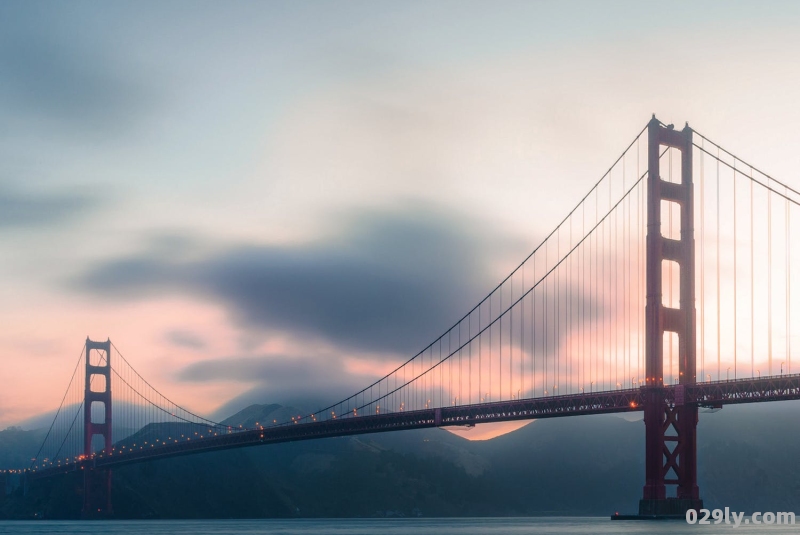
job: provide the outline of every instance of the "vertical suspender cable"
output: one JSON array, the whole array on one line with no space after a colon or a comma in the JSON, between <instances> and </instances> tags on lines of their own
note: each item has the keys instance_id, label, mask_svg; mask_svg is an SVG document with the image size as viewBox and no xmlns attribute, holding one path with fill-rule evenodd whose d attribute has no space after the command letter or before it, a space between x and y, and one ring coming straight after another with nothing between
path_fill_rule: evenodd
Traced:
<instances>
[{"instance_id":1,"label":"vertical suspender cable","mask_svg":"<svg viewBox=\"0 0 800 535\"><path fill-rule=\"evenodd\" d=\"M716 234L716 266L717 308L717 380L720 380L721 372L721 364L720 360L721 352L721 338L720 323L721 319L720 292L720 191L719 168L719 148L717 149L716 172L717 223Z\"/></svg>"},{"instance_id":2,"label":"vertical suspender cable","mask_svg":"<svg viewBox=\"0 0 800 535\"><path fill-rule=\"evenodd\" d=\"M565 305L565 338L566 342L565 367L565 389L564 394L571 393L572 381L572 365L571 342L572 315L570 293L569 289L572 278L573 257L570 254L567 258L566 280L564 285ZM572 248L572 217L570 217L569 224L569 231L568 250Z\"/></svg>"},{"instance_id":3,"label":"vertical suspender cable","mask_svg":"<svg viewBox=\"0 0 800 535\"><path fill-rule=\"evenodd\" d=\"M733 311L733 318L734 322L733 327L734 363L734 378L737 379L738 352L737 337L738 324L737 321L737 288L738 284L737 271L737 218L736 195L736 180L737 176L736 165L736 160L734 157L733 166L733 255L733 278L734 282L733 289L733 298L734 302Z\"/></svg>"},{"instance_id":4,"label":"vertical suspender cable","mask_svg":"<svg viewBox=\"0 0 800 535\"><path fill-rule=\"evenodd\" d=\"M750 295L751 309L750 313L751 325L751 377L755 376L754 359L755 348L754 327L754 282L755 278L754 267L754 217L753 182L751 179L750 184L750 276L750 288L751 290ZM752 165L750 168L750 176L754 175Z\"/></svg>"},{"instance_id":5,"label":"vertical suspender cable","mask_svg":"<svg viewBox=\"0 0 800 535\"><path fill-rule=\"evenodd\" d=\"M510 399L513 398L513 367L514 345L513 329L514 327L514 312L515 306L513 305L514 301L514 296L513 275L509 280L510 290L510 298L511 308L509 312L509 383Z\"/></svg>"},{"instance_id":6,"label":"vertical suspender cable","mask_svg":"<svg viewBox=\"0 0 800 535\"><path fill-rule=\"evenodd\" d=\"M614 224L617 213L615 212L606 221L608 233L608 238L606 254L608 264L607 287L607 295L610 308L607 320L608 348L608 390L612 389L617 379L611 375L616 373L616 362L611 358L616 359L616 348L614 342L614 323L616 319L616 291L614 277L615 266L614 265L614 254L613 247L615 240ZM613 203L612 180L612 176L609 174L608 180L609 186L608 193L609 213Z\"/></svg>"},{"instance_id":7,"label":"vertical suspender cable","mask_svg":"<svg viewBox=\"0 0 800 535\"><path fill-rule=\"evenodd\" d=\"M524 372L525 350L525 325L524 321L525 315L525 299L523 298L521 305L521 311L520 328L521 332L520 347L520 391L524 394ZM525 265L523 265L522 274L522 288L523 296L525 293Z\"/></svg>"},{"instance_id":8,"label":"vertical suspender cable","mask_svg":"<svg viewBox=\"0 0 800 535\"><path fill-rule=\"evenodd\" d=\"M608 294L607 289L607 281L605 275L605 266L607 253L605 236L606 234L605 229L606 225L605 221L601 226L602 233L601 238L602 246L603 250L597 252L603 255L601 266L600 280L602 284L602 292L604 300L604 305L606 302L606 298ZM606 341L605 337L606 333L606 328L608 324L608 314L604 314L600 349L602 358L601 367L601 372L603 380L603 384L605 384L606 366Z\"/></svg>"},{"instance_id":9,"label":"vertical suspender cable","mask_svg":"<svg viewBox=\"0 0 800 535\"><path fill-rule=\"evenodd\" d=\"M785 257L786 299L785 303L786 311L785 321L786 345L786 354L787 368L790 361L790 310L790 260L790 243L789 239L790 229L789 223L790 219L790 208L788 199L785 202ZM788 189L784 186L784 194L788 197Z\"/></svg>"},{"instance_id":10,"label":"vertical suspender cable","mask_svg":"<svg viewBox=\"0 0 800 535\"><path fill-rule=\"evenodd\" d=\"M625 316L624 327L625 338L623 347L625 356L626 366L625 381L631 373L631 369L629 345L630 329L630 290L631 272L630 267L631 261L630 226L631 222L630 211L631 197L626 200L627 205L624 214L627 220L623 228L623 240L624 244L623 249L625 252L624 264L625 274L623 278L624 284L624 298ZM627 191L625 159L623 159L623 191Z\"/></svg>"},{"instance_id":11,"label":"vertical suspender cable","mask_svg":"<svg viewBox=\"0 0 800 535\"><path fill-rule=\"evenodd\" d=\"M789 202L787 198L786 205L786 334L787 354L786 358L787 369L787 373L791 373L791 334L790 330L791 324L791 285L790 281L791 267L791 214ZM788 198L788 188L784 187L785 193Z\"/></svg>"},{"instance_id":12,"label":"vertical suspender cable","mask_svg":"<svg viewBox=\"0 0 800 535\"><path fill-rule=\"evenodd\" d=\"M772 196L770 190L767 191L768 207L767 211L768 223L768 374L772 375L772 292L772 223L771 200ZM767 186L770 187L770 180L767 176Z\"/></svg>"},{"instance_id":13,"label":"vertical suspender cable","mask_svg":"<svg viewBox=\"0 0 800 535\"><path fill-rule=\"evenodd\" d=\"M637 383L639 382L644 369L644 351L642 345L642 334L644 330L642 323L643 318L641 302L641 296L643 288L642 279L641 245L643 230L641 226L642 199L645 186L640 184L637 199L636 227L637 229L637 294L639 298L637 302L638 319L636 332L637 340ZM640 145L637 139L637 177L642 176L640 164ZM647 184L646 180L643 184Z\"/></svg>"},{"instance_id":14,"label":"vertical suspender cable","mask_svg":"<svg viewBox=\"0 0 800 535\"><path fill-rule=\"evenodd\" d=\"M613 283L614 307L614 320L612 324L613 341L615 360L614 389L619 387L616 385L621 385L621 377L624 373L624 354L621 356L620 345L619 326L620 320L624 321L624 305L620 307L620 302L622 298L623 294L620 288L620 278L622 266L620 266L620 239L619 226L620 214L615 211L612 222L614 229L614 237L612 261L612 266L614 279ZM624 203L621 211L624 218Z\"/></svg>"},{"instance_id":15,"label":"vertical suspender cable","mask_svg":"<svg viewBox=\"0 0 800 535\"><path fill-rule=\"evenodd\" d=\"M705 188L704 171L704 167L705 153L701 151L700 156L700 256L700 268L701 272L700 277L700 349L701 371L701 381L705 381L705 365L704 361L705 351L705 272L704 268L705 262L705 218L704 214L705 208L705 199L704 192ZM704 145L705 138L701 138L701 143Z\"/></svg>"},{"instance_id":16,"label":"vertical suspender cable","mask_svg":"<svg viewBox=\"0 0 800 535\"><path fill-rule=\"evenodd\" d=\"M581 304L580 308L581 318L580 324L581 328L581 340L580 345L581 349L580 353L581 355L579 365L580 372L579 375L579 384L583 386L586 381L586 362L588 358L588 353L586 350L586 330L588 326L585 313L587 296L586 295L586 280L585 282L586 272L585 265L587 245L581 247L581 252L579 274L579 294L581 297ZM582 205L582 213L581 234L585 236L585 201Z\"/></svg>"}]
</instances>

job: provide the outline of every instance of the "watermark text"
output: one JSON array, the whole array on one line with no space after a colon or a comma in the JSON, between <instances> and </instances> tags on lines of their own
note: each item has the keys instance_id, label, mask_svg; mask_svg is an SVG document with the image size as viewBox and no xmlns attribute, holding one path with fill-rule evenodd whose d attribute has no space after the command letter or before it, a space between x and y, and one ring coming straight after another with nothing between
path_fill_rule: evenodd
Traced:
<instances>
[{"instance_id":1,"label":"watermark text","mask_svg":"<svg viewBox=\"0 0 800 535\"><path fill-rule=\"evenodd\" d=\"M795 512L755 512L748 516L743 512L730 511L729 506L724 509L713 509L715 510L701 509L698 511L694 509L689 509L686 513L686 522L689 524L717 524L730 524L734 529L742 525L795 525Z\"/></svg>"}]
</instances>

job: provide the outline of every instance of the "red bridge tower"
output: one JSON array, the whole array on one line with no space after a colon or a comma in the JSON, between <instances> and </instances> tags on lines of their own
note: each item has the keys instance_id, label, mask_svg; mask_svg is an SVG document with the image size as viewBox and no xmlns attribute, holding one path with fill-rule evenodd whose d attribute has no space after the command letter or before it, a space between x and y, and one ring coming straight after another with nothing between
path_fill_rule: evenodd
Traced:
<instances>
[{"instance_id":1,"label":"red bridge tower","mask_svg":"<svg viewBox=\"0 0 800 535\"><path fill-rule=\"evenodd\" d=\"M87 336L85 359L86 363L84 405L84 449L83 454L88 460L93 455L92 440L95 435L102 435L104 439L103 451L109 454L112 450L112 406L111 383L111 340L103 342L92 341ZM111 514L111 473L109 469L97 470L89 463L84 472L83 509L82 513L84 517L105 516ZM92 403L103 403L103 422L92 422ZM93 349L95 352L96 364L92 364L91 358Z\"/></svg>"},{"instance_id":2,"label":"red bridge tower","mask_svg":"<svg viewBox=\"0 0 800 535\"><path fill-rule=\"evenodd\" d=\"M694 213L692 167L692 131L687 125L681 132L664 126L654 116L648 126L648 191L646 248L647 252L646 341L646 383L644 387L644 421L646 428L645 465L646 479L639 507L639 515L682 515L690 508L700 510L703 506L697 483L696 431L699 410L696 405L683 403L683 385L696 383L696 342ZM666 400L664 385L664 333L676 333L678 337L679 381L674 404ZM665 307L662 296L664 262L675 262L680 270L679 308ZM662 147L670 147L681 151L681 175L679 184L661 179L659 166ZM680 239L671 239L662 234L661 216L662 201L678 204L680 209ZM667 495L667 485L676 486L674 495Z\"/></svg>"}]
</instances>

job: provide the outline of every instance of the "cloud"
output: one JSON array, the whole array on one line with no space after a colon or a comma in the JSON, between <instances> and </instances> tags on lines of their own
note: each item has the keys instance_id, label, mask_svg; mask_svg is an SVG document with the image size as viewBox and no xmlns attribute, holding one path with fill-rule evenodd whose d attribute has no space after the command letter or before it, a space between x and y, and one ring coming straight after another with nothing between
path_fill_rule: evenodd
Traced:
<instances>
[{"instance_id":1,"label":"cloud","mask_svg":"<svg viewBox=\"0 0 800 535\"><path fill-rule=\"evenodd\" d=\"M249 405L261 403L275 403L302 408L306 411L313 411L362 388L371 378L349 373L342 364L342 359L334 355L307 357L298 357L272 354L246 357L234 356L203 361L190 364L178 373L177 379L186 382L203 382L226 381L255 385L226 403L215 411L214 417L224 418Z\"/></svg>"},{"instance_id":2,"label":"cloud","mask_svg":"<svg viewBox=\"0 0 800 535\"><path fill-rule=\"evenodd\" d=\"M142 82L143 76L137 76L137 67L125 58L113 54L114 48L93 43L98 36L88 32L81 39L77 34L86 23L78 13L59 10L28 9L19 4L12 4L0 7L0 71L3 75L0 85L0 116L22 118L27 125L44 123L49 126L60 125L68 129L71 135L94 132L105 136L138 120L154 101L154 93Z\"/></svg>"},{"instance_id":3,"label":"cloud","mask_svg":"<svg viewBox=\"0 0 800 535\"><path fill-rule=\"evenodd\" d=\"M17 191L0 185L0 231L4 228L35 227L48 227L58 223L65 223L77 218L94 209L97 204L96 199L90 196L69 193L51 194L37 194Z\"/></svg>"},{"instance_id":4,"label":"cloud","mask_svg":"<svg viewBox=\"0 0 800 535\"><path fill-rule=\"evenodd\" d=\"M353 391L362 386L365 380L347 372L340 358L334 355L309 357L301 357L271 354L245 357L235 356L202 361L190 364L178 373L177 380L191 382L233 381L240 383L257 383L261 402L267 400L285 402L289 399L307 399L311 397L324 396L328 402L333 392L339 395Z\"/></svg>"},{"instance_id":5,"label":"cloud","mask_svg":"<svg viewBox=\"0 0 800 535\"><path fill-rule=\"evenodd\" d=\"M225 305L236 324L252 331L284 331L326 339L342 347L405 354L418 351L474 304L498 277L495 266L513 250L516 257L523 248L515 238L501 233L475 219L427 206L390 212L362 211L346 217L339 231L326 238L300 246L242 245L224 248L198 259L175 258L160 250L102 263L87 270L72 283L81 291L126 299L140 299L156 294L171 293L202 297Z\"/></svg>"},{"instance_id":6,"label":"cloud","mask_svg":"<svg viewBox=\"0 0 800 535\"><path fill-rule=\"evenodd\" d=\"M173 345L190 349L204 349L207 345L203 338L190 331L184 330L173 330L165 333L165 338Z\"/></svg>"}]
</instances>

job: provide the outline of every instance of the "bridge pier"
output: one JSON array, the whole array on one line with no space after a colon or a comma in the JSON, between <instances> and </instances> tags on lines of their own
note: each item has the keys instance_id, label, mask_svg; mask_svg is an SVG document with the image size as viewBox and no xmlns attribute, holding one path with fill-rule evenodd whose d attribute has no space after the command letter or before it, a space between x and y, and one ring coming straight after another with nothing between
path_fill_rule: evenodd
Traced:
<instances>
[{"instance_id":1,"label":"bridge pier","mask_svg":"<svg viewBox=\"0 0 800 535\"><path fill-rule=\"evenodd\" d=\"M83 501L82 518L86 519L95 518L105 518L112 515L111 496L111 470L102 470L91 468L84 469Z\"/></svg>"},{"instance_id":2,"label":"bridge pier","mask_svg":"<svg viewBox=\"0 0 800 535\"><path fill-rule=\"evenodd\" d=\"M644 422L646 427L645 454L646 479L639 507L639 516L683 516L689 508L702 508L697 482L696 449L697 405L685 403L684 387L696 383L696 361L695 258L692 160L692 131L687 125L681 132L664 126L653 116L648 126L648 152L646 266L647 297L645 316L646 326L645 339L646 385L642 387L644 402ZM679 378L674 402L666 399L664 385L664 333L675 333L678 337ZM679 268L679 308L666 307L663 302L663 271L665 262L675 262ZM681 178L679 183L662 180L660 173L660 159L663 146L681 151ZM680 210L680 239L663 236L661 220L662 202L679 204ZM667 486L675 488L673 496L669 495Z\"/></svg>"}]
</instances>

